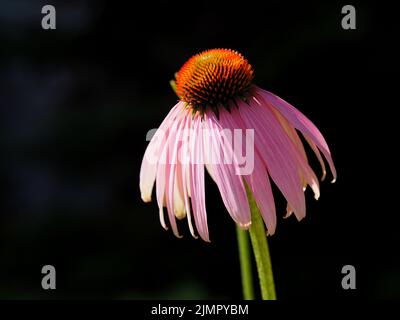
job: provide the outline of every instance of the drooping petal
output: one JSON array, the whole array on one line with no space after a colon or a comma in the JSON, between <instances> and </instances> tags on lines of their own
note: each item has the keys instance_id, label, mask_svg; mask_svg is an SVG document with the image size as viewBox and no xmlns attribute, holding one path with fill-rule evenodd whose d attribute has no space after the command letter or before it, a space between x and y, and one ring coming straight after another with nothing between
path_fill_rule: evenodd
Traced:
<instances>
[{"instance_id":1,"label":"drooping petal","mask_svg":"<svg viewBox=\"0 0 400 320\"><path fill-rule=\"evenodd\" d=\"M164 210L163 210L165 202L165 177L166 165L162 163L159 163L157 167L156 189L157 205L158 203L159 211L159 216L160 222L164 229L168 230L168 228L165 222L164 214ZM161 154L162 156L167 152L167 148L164 144L163 150Z\"/></svg>"},{"instance_id":2,"label":"drooping petal","mask_svg":"<svg viewBox=\"0 0 400 320\"><path fill-rule=\"evenodd\" d=\"M306 136L321 150L328 162L333 176L333 182L335 181L337 176L336 171L329 148L324 138L316 126L304 115L298 110L290 104L274 94L262 89L258 88L255 90L259 92L266 102L271 104L275 108L280 111L280 112L292 125Z\"/></svg>"},{"instance_id":3,"label":"drooping petal","mask_svg":"<svg viewBox=\"0 0 400 320\"><path fill-rule=\"evenodd\" d=\"M293 210L291 209L289 204L287 204L286 211L286 215L285 213L284 219L285 219L291 216L293 212Z\"/></svg>"},{"instance_id":4,"label":"drooping petal","mask_svg":"<svg viewBox=\"0 0 400 320\"><path fill-rule=\"evenodd\" d=\"M320 164L322 172L321 181L324 181L326 177L326 169L324 161L317 146L316 145L306 134L303 134L304 137L311 148L316 156Z\"/></svg>"},{"instance_id":5,"label":"drooping petal","mask_svg":"<svg viewBox=\"0 0 400 320\"><path fill-rule=\"evenodd\" d=\"M219 188L222 199L228 211L235 222L243 228L248 228L251 222L251 216L246 192L243 181L241 176L237 174L238 165L234 156L232 146L225 137L224 129L221 125L213 112L209 110L206 114L204 121L206 132L204 139L208 140L208 150L209 154L207 157L211 162L207 164L211 171L211 174ZM227 160L227 156L232 158ZM232 130L235 128L227 128Z\"/></svg>"},{"instance_id":6,"label":"drooping petal","mask_svg":"<svg viewBox=\"0 0 400 320\"><path fill-rule=\"evenodd\" d=\"M140 183L141 196L144 202L150 202L157 171L157 164L164 144L167 138L169 130L170 123L174 120L177 114L181 108L183 104L182 102L178 102L178 104L173 107L165 118L147 146L142 162L140 172Z\"/></svg>"},{"instance_id":7,"label":"drooping petal","mask_svg":"<svg viewBox=\"0 0 400 320\"><path fill-rule=\"evenodd\" d=\"M281 115L279 111L273 108L271 108L271 110L277 118L280 123L286 132L292 140L305 160L307 160L307 156L302 142L296 131L292 125Z\"/></svg>"},{"instance_id":8,"label":"drooping petal","mask_svg":"<svg viewBox=\"0 0 400 320\"><path fill-rule=\"evenodd\" d=\"M254 166L252 173L243 176L256 202L267 228L269 236L275 234L276 224L276 212L274 199L268 175L267 170L257 149L252 149L254 160ZM222 126L226 128L235 128L240 129L245 133L247 129L253 129L246 127L243 121L236 112L230 114L223 109L220 114L220 121ZM239 151L248 156L246 148L247 146L242 142L242 150Z\"/></svg>"},{"instance_id":9,"label":"drooping petal","mask_svg":"<svg viewBox=\"0 0 400 320\"><path fill-rule=\"evenodd\" d=\"M246 181L253 195L267 228L268 234L272 236L275 232L277 222L275 204L273 195L267 171L258 155L257 155L255 159L255 167L254 173L248 176L245 176Z\"/></svg>"},{"instance_id":10,"label":"drooping petal","mask_svg":"<svg viewBox=\"0 0 400 320\"><path fill-rule=\"evenodd\" d=\"M181 220L186 217L186 210L183 195L183 191L179 186L181 181L178 176L180 171L176 169L175 172L173 198L173 203L174 213L177 219Z\"/></svg>"},{"instance_id":11,"label":"drooping petal","mask_svg":"<svg viewBox=\"0 0 400 320\"><path fill-rule=\"evenodd\" d=\"M200 115L196 115L193 120L190 141L190 161L189 168L190 176L189 174L192 207L194 219L198 232L201 238L209 243L209 237L205 204L204 166L204 155L202 133L202 123Z\"/></svg>"},{"instance_id":12,"label":"drooping petal","mask_svg":"<svg viewBox=\"0 0 400 320\"><path fill-rule=\"evenodd\" d=\"M232 115L237 111L247 127L254 128L256 147L263 159L270 175L272 179L286 198L299 220L305 216L305 200L302 188L302 185L298 171L298 164L293 155L293 146L290 139L271 111L261 107L259 103L255 99L251 99L248 105L239 101L239 107L233 110Z\"/></svg>"},{"instance_id":13,"label":"drooping petal","mask_svg":"<svg viewBox=\"0 0 400 320\"><path fill-rule=\"evenodd\" d=\"M302 182L303 189L305 192L307 184L313 189L315 199L319 200L318 199L320 195L319 184L318 180L314 172L309 165L307 159L303 145L296 131L287 120L280 115L280 113L269 104L263 104L263 99L257 94L254 96L261 101L260 104L262 106L269 109L275 116L286 132L292 141L292 143L295 148L291 148L293 152L292 156L297 160L298 169Z\"/></svg>"},{"instance_id":14,"label":"drooping petal","mask_svg":"<svg viewBox=\"0 0 400 320\"><path fill-rule=\"evenodd\" d=\"M183 120L185 116L185 109L180 105L180 111L174 119L169 124L169 129L167 139L164 145L159 159L157 168L156 189L157 200L160 212L160 220L163 224L163 207L166 206L171 227L175 236L180 237L177 227L175 218L174 205L175 188L174 188L177 151L177 145L179 141L179 135ZM164 221L164 228L166 226Z\"/></svg>"},{"instance_id":15,"label":"drooping petal","mask_svg":"<svg viewBox=\"0 0 400 320\"><path fill-rule=\"evenodd\" d=\"M191 235L197 239L192 222L191 208L190 203L189 197L190 195L189 191L190 179L189 165L190 157L189 149L192 117L186 117L185 121L184 131L182 137L182 143L179 162L177 172L179 172L178 183L180 180L180 187L182 191L185 208L187 216L188 224Z\"/></svg>"},{"instance_id":16,"label":"drooping petal","mask_svg":"<svg viewBox=\"0 0 400 320\"><path fill-rule=\"evenodd\" d=\"M278 110L271 108L271 110L274 114L286 132L293 142L295 146L306 163L308 163L307 160L307 156L303 145L296 131L292 125L280 114ZM299 172L303 188L305 190L308 183L302 172L301 168L299 168ZM258 98L260 97L255 96Z\"/></svg>"},{"instance_id":17,"label":"drooping petal","mask_svg":"<svg viewBox=\"0 0 400 320\"><path fill-rule=\"evenodd\" d=\"M181 113L172 127L175 131L171 131L171 136L168 142L169 151L168 158L169 156L169 161L167 165L166 178L166 186L165 190L166 196L166 203L170 221L176 218L180 219L184 218L186 214L185 207L183 200L182 183L180 177L179 158L181 150L182 136L184 131L186 120L189 115L189 111L182 107ZM179 237L177 229L175 235Z\"/></svg>"}]
</instances>

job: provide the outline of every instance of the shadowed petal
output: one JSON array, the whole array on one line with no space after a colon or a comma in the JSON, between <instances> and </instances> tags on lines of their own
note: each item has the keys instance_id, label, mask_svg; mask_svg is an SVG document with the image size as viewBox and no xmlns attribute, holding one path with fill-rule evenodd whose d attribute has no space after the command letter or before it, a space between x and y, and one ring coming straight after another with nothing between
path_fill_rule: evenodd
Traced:
<instances>
[{"instance_id":1,"label":"shadowed petal","mask_svg":"<svg viewBox=\"0 0 400 320\"><path fill-rule=\"evenodd\" d=\"M317 146L316 145L306 134L303 134L303 135L307 142L310 146L317 158L320 164L322 172L321 181L324 181L326 177L326 169L324 161Z\"/></svg>"},{"instance_id":2,"label":"shadowed petal","mask_svg":"<svg viewBox=\"0 0 400 320\"><path fill-rule=\"evenodd\" d=\"M257 88L256 92L259 92L266 102L272 104L272 106L280 111L280 112L295 128L299 130L314 143L321 150L328 162L333 176L333 182L335 181L337 176L336 171L331 155L329 148L324 138L316 126L305 116L298 110L290 104L277 96L267 91Z\"/></svg>"},{"instance_id":3,"label":"shadowed petal","mask_svg":"<svg viewBox=\"0 0 400 320\"><path fill-rule=\"evenodd\" d=\"M223 138L224 136L223 129L220 124L214 113L212 111L207 113L204 120L207 133L204 139L208 140L209 149L207 150L210 154L207 158L212 160L207 164L211 169L212 175L220 191L221 196L226 207L235 222L243 228L247 228L251 224L251 219L249 206L246 191L241 176L236 174L237 164L234 157L230 163L225 163L223 154L233 155L232 145L226 142L227 140ZM233 130L235 128L229 128Z\"/></svg>"},{"instance_id":4,"label":"shadowed petal","mask_svg":"<svg viewBox=\"0 0 400 320\"><path fill-rule=\"evenodd\" d=\"M296 216L300 221L305 215L305 201L298 169L297 161L293 157L292 142L270 110L265 110L255 100L251 100L249 105L243 103L236 109L232 111L233 114L238 111L247 128L254 128L255 132L255 142L268 170L270 176L290 204Z\"/></svg>"},{"instance_id":5,"label":"shadowed petal","mask_svg":"<svg viewBox=\"0 0 400 320\"><path fill-rule=\"evenodd\" d=\"M269 236L275 234L276 224L276 212L273 194L272 191L268 175L267 170L259 154L257 147L254 151L254 168L251 174L243 176L256 202L267 228ZM239 129L243 132L247 129L252 129L246 127L243 121L237 113L233 113L229 114L226 110L222 110L220 114L220 122L223 127ZM246 154L244 150L245 146L243 143L241 153Z\"/></svg>"},{"instance_id":6,"label":"shadowed petal","mask_svg":"<svg viewBox=\"0 0 400 320\"><path fill-rule=\"evenodd\" d=\"M291 125L278 111L268 104L262 106L268 109L273 113L288 135L292 141L292 145L296 148L293 149L293 156L297 161L298 168L299 172L302 182L302 186L305 191L307 185L310 185L314 193L314 196L317 201L320 195L319 184L318 180L314 172L309 165L307 159L305 152L304 147L295 129ZM254 95L263 102L263 99L260 99L259 95Z\"/></svg>"}]
</instances>

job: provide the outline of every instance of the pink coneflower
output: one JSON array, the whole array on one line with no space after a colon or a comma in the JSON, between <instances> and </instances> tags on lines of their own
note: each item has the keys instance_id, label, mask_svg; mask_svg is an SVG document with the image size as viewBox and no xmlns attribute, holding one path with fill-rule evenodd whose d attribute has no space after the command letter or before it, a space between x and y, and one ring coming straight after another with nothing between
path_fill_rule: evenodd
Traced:
<instances>
[{"instance_id":1,"label":"pink coneflower","mask_svg":"<svg viewBox=\"0 0 400 320\"><path fill-rule=\"evenodd\" d=\"M298 134L299 130L314 152L322 167L322 181L326 176L325 164L320 152L325 156L333 175L333 182L336 178L336 172L328 146L323 136L314 124L293 106L275 95L258 87L253 84L254 73L252 67L244 57L235 51L224 49L214 49L199 53L186 62L176 75L176 92L180 100L171 110L148 145L142 164L140 175L140 186L142 198L146 203L150 201L154 183L156 180L156 193L162 227L167 228L164 217L164 207L166 207L171 228L176 236L180 236L175 219L187 218L191 234L196 237L195 225L198 233L203 240L209 241L205 200L204 167L218 186L223 202L234 221L245 230L251 225L251 218L247 190L252 193L270 235L276 231L276 214L273 194L270 183L270 177L287 200L286 217L293 213L299 221L306 215L306 208L304 191L310 186L317 200L319 196L319 185L317 177L309 165L302 141ZM246 165L250 163L250 170L243 168L243 153L250 148ZM242 144L238 147L234 146L237 140ZM235 140L232 144L232 137L241 137Z\"/></svg>"}]
</instances>

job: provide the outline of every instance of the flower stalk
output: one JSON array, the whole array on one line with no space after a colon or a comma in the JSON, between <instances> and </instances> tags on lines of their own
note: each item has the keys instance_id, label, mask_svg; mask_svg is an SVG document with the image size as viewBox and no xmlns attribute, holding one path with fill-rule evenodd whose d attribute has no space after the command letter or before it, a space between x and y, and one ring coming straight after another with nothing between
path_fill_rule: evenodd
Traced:
<instances>
[{"instance_id":1,"label":"flower stalk","mask_svg":"<svg viewBox=\"0 0 400 320\"><path fill-rule=\"evenodd\" d=\"M276 294L270 255L267 239L266 232L263 221L255 200L249 188L246 185L246 190L248 196L252 222L248 232L237 227L237 232L239 253L242 282L243 298L246 300L254 300L253 277L252 279L250 244L248 235L249 233L256 263L260 285L261 295L263 300L276 300Z\"/></svg>"},{"instance_id":2,"label":"flower stalk","mask_svg":"<svg viewBox=\"0 0 400 320\"><path fill-rule=\"evenodd\" d=\"M254 300L255 296L254 294L253 279L251 257L251 253L249 236L248 231L242 229L238 226L236 226L236 230L237 234L239 255L241 273L243 296L243 300Z\"/></svg>"},{"instance_id":3,"label":"flower stalk","mask_svg":"<svg viewBox=\"0 0 400 320\"><path fill-rule=\"evenodd\" d=\"M251 213L252 224L249 229L250 237L256 262L261 292L261 296L263 300L276 300L276 294L274 281L271 260L264 223L256 203L252 194L246 187L248 196Z\"/></svg>"}]
</instances>

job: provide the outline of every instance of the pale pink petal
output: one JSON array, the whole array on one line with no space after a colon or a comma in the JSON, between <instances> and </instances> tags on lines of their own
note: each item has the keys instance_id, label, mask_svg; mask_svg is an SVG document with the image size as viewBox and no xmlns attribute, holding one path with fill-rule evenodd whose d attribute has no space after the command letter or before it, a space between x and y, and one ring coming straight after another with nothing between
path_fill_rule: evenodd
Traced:
<instances>
[{"instance_id":1,"label":"pale pink petal","mask_svg":"<svg viewBox=\"0 0 400 320\"><path fill-rule=\"evenodd\" d=\"M179 172L179 177L177 178L180 183L180 189L182 190L185 208L187 215L188 224L191 235L195 238L197 238L192 222L191 210L190 205L188 185L190 184L189 161L188 155L190 155L189 150L190 136L190 132L192 120L192 117L186 117L185 121L184 134L182 140L180 159L181 161L178 162L178 167L177 172Z\"/></svg>"},{"instance_id":2,"label":"pale pink petal","mask_svg":"<svg viewBox=\"0 0 400 320\"><path fill-rule=\"evenodd\" d=\"M179 219L183 219L186 215L185 206L183 200L183 188L181 176L181 171L179 159L180 158L182 138L187 118L188 118L188 110L181 110L182 116L178 121L176 131L173 135L169 141L170 160L169 167L169 177L167 176L168 185L166 185L167 205L167 209L175 215Z\"/></svg>"},{"instance_id":3,"label":"pale pink petal","mask_svg":"<svg viewBox=\"0 0 400 320\"><path fill-rule=\"evenodd\" d=\"M140 171L140 183L141 196L144 202L151 202L151 196L156 176L157 170L157 164L164 144L167 138L170 124L175 118L178 112L180 111L183 104L182 102L178 102L178 104L174 106L161 124L159 128L156 132L151 140L148 145L143 158Z\"/></svg>"},{"instance_id":4,"label":"pale pink petal","mask_svg":"<svg viewBox=\"0 0 400 320\"><path fill-rule=\"evenodd\" d=\"M165 177L166 165L164 164L159 164L157 168L156 188L156 192L157 202L159 209L159 214L160 222L163 227L163 228L167 230L168 228L165 222L164 214L163 207L164 209L165 197ZM164 154L164 150L165 148L165 153L167 152L167 148L165 145L161 154L163 155Z\"/></svg>"},{"instance_id":5,"label":"pale pink petal","mask_svg":"<svg viewBox=\"0 0 400 320\"><path fill-rule=\"evenodd\" d=\"M267 91L257 88L256 90L264 99L268 103L272 104L294 127L300 131L310 139L321 150L328 162L333 176L333 183L336 179L336 171L329 148L324 138L316 126L305 116L298 110L290 104L277 96Z\"/></svg>"},{"instance_id":6,"label":"pale pink petal","mask_svg":"<svg viewBox=\"0 0 400 320\"><path fill-rule=\"evenodd\" d=\"M241 176L236 174L238 165L233 159L232 163L225 163L223 153L232 155L233 151L229 149L233 147L226 142L225 143L223 129L215 115L212 111L206 111L206 115L204 121L207 132L204 139L208 140L209 149L206 151L210 153L208 157L212 161L208 165L211 169L212 175L219 189L223 201L228 211L236 223L243 228L248 228L251 222L251 216L246 191ZM233 130L235 128L229 128Z\"/></svg>"},{"instance_id":7,"label":"pale pink petal","mask_svg":"<svg viewBox=\"0 0 400 320\"><path fill-rule=\"evenodd\" d=\"M186 217L186 208L184 198L185 197L184 193L184 189L182 173L182 165L179 160L182 152L182 148L181 144L183 133L188 117L183 118L178 131L177 136L178 141L177 146L176 152L177 151L176 159L174 183L173 182L174 188L173 204L175 216L180 220Z\"/></svg>"},{"instance_id":8,"label":"pale pink petal","mask_svg":"<svg viewBox=\"0 0 400 320\"><path fill-rule=\"evenodd\" d=\"M184 200L184 190L181 164L178 160L175 167L174 187L173 204L174 209L174 213L177 219L181 220L186 217L186 208ZM178 145L178 158L181 151L181 150ZM182 135L180 132L179 136L182 137ZM186 120L187 119L182 120L185 122ZM182 129L181 132L183 131Z\"/></svg>"},{"instance_id":9,"label":"pale pink petal","mask_svg":"<svg viewBox=\"0 0 400 320\"><path fill-rule=\"evenodd\" d=\"M183 201L183 196L179 190L179 182L176 180L177 176L177 172L181 168L177 168L178 164L178 153L181 141L181 137L185 126L185 121L188 116L190 116L188 110L182 109L181 114L177 118L177 119L172 125L170 137L167 143L169 150L166 174L166 186L165 190L166 196L166 204L170 222L176 236L180 237L175 224L175 217L182 219L185 215L185 207ZM174 224L176 229L174 231ZM172 225L172 219L174 222Z\"/></svg>"},{"instance_id":10,"label":"pale pink petal","mask_svg":"<svg viewBox=\"0 0 400 320\"><path fill-rule=\"evenodd\" d=\"M194 220L199 234L202 239L209 242L209 236L207 222L207 217L205 205L205 195L204 174L204 170L202 130L202 122L200 116L196 115L193 120L192 125L193 130L190 139L190 161L189 168L190 176L189 178L191 194L191 200Z\"/></svg>"},{"instance_id":11,"label":"pale pink petal","mask_svg":"<svg viewBox=\"0 0 400 320\"><path fill-rule=\"evenodd\" d=\"M156 190L157 200L160 212L160 220L163 224L163 210L164 204L166 205L169 219L174 235L180 237L177 227L175 218L174 205L175 188L174 187L177 148L173 148L179 143L179 131L182 125L183 120L185 116L185 110L181 105L181 109L177 116L169 125L169 129L168 136L161 153L157 169L157 177ZM164 226L165 228L165 221Z\"/></svg>"}]
</instances>

